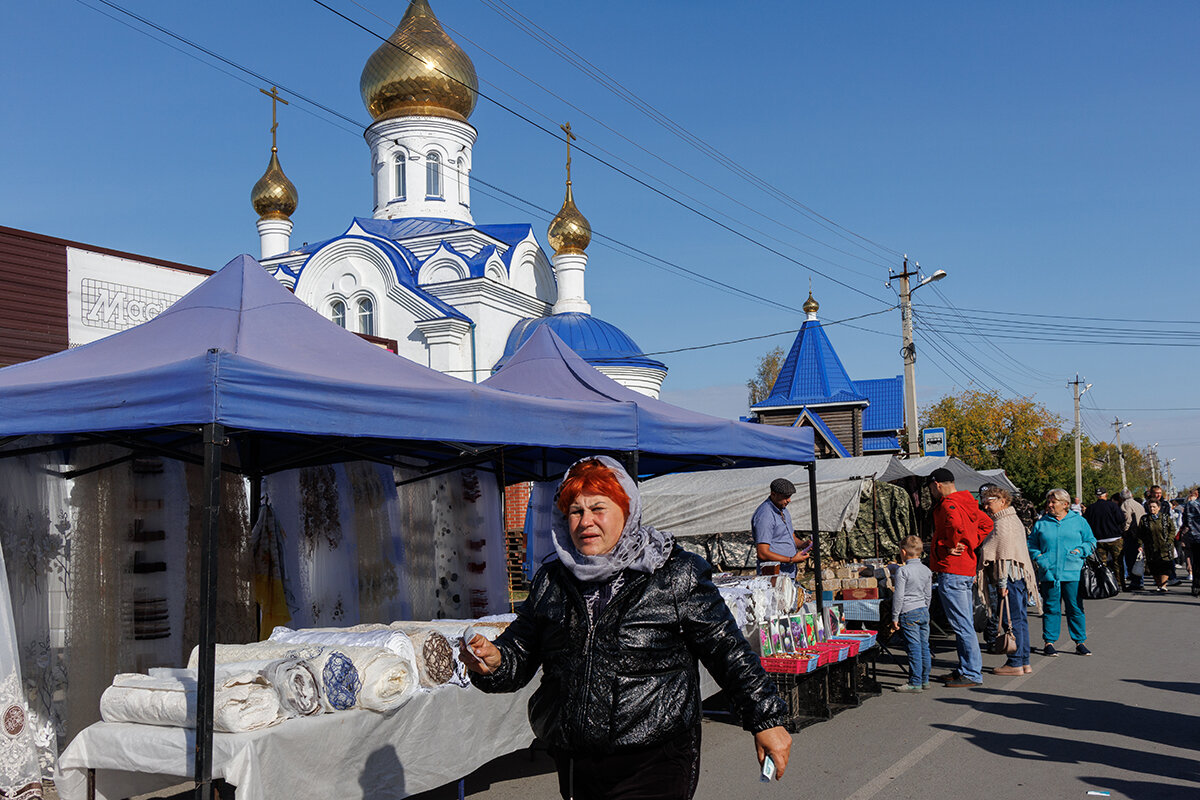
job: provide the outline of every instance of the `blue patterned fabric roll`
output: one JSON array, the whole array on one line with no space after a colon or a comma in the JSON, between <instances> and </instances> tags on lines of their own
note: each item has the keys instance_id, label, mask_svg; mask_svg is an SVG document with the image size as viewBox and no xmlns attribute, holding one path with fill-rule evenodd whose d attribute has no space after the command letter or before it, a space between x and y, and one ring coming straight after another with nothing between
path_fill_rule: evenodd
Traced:
<instances>
[{"instance_id":1,"label":"blue patterned fabric roll","mask_svg":"<svg viewBox=\"0 0 1200 800\"><path fill-rule=\"evenodd\" d=\"M322 671L322 683L327 701L335 710L345 710L355 706L361 686L361 681L357 670L349 657L342 653L335 651L329 655Z\"/></svg>"}]
</instances>

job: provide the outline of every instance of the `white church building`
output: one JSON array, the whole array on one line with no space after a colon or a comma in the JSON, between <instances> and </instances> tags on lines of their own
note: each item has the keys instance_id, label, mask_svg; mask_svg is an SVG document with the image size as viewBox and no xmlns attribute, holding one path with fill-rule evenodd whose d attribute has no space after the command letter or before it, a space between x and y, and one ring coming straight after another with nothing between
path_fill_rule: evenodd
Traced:
<instances>
[{"instance_id":1,"label":"white church building","mask_svg":"<svg viewBox=\"0 0 1200 800\"><path fill-rule=\"evenodd\" d=\"M477 224L472 214L470 181L477 130L468 121L477 99L477 76L471 60L445 32L425 0L412 0L395 33L368 58L359 82L363 102L374 120L365 133L371 164L373 215L353 218L342 234L294 249L289 245L299 193L282 171L274 145L267 171L252 190L264 267L305 302L337 324L393 348L399 355L470 381L482 381L540 326L547 325L600 371L631 388L657 398L667 370L664 364L646 356L629 335L593 315L585 296L586 249L592 236L588 222L575 206L570 179L569 132L566 192L563 205L546 234L553 255L548 257L531 224Z\"/></svg>"}]
</instances>

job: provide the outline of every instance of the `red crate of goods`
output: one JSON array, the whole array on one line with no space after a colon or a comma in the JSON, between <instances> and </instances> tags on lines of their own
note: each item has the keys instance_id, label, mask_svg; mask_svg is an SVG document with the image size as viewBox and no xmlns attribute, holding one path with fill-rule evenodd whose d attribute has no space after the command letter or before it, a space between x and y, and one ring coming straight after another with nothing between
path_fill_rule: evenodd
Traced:
<instances>
[{"instance_id":1,"label":"red crate of goods","mask_svg":"<svg viewBox=\"0 0 1200 800\"><path fill-rule=\"evenodd\" d=\"M833 642L824 642L816 645L812 648L820 652L818 665L823 666L840 661L845 657L842 653L846 650L841 643Z\"/></svg>"},{"instance_id":2,"label":"red crate of goods","mask_svg":"<svg viewBox=\"0 0 1200 800\"><path fill-rule=\"evenodd\" d=\"M857 655L862 645L861 639L850 637L844 637L839 635L830 640L836 643L842 643L848 647L848 652L847 657L853 657Z\"/></svg>"},{"instance_id":3,"label":"red crate of goods","mask_svg":"<svg viewBox=\"0 0 1200 800\"><path fill-rule=\"evenodd\" d=\"M765 671L771 673L794 674L804 674L814 670L818 667L819 653L802 651L794 655L761 658L762 665Z\"/></svg>"}]
</instances>

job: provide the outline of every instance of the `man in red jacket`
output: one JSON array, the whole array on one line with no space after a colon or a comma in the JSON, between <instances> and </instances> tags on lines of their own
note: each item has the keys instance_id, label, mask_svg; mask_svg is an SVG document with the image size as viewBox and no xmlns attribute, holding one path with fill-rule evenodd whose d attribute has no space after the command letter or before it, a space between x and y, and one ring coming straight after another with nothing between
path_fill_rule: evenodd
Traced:
<instances>
[{"instance_id":1,"label":"man in red jacket","mask_svg":"<svg viewBox=\"0 0 1200 800\"><path fill-rule=\"evenodd\" d=\"M958 667L943 679L947 687L956 689L982 686L982 657L974 623L974 583L977 570L976 549L991 532L994 525L991 518L980 510L971 492L957 490L953 474L945 468L938 468L928 476L927 481L934 504L935 530L931 549L930 564L948 622L956 637Z\"/></svg>"}]
</instances>

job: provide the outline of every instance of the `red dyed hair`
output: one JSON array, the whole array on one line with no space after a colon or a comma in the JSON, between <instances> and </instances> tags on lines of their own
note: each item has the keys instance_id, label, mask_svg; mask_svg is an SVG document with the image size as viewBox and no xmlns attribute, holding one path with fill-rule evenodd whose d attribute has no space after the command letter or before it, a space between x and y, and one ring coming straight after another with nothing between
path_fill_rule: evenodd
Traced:
<instances>
[{"instance_id":1,"label":"red dyed hair","mask_svg":"<svg viewBox=\"0 0 1200 800\"><path fill-rule=\"evenodd\" d=\"M600 495L609 496L622 510L627 519L630 511L630 498L619 482L613 471L598 460L588 460L578 464L570 470L559 491L557 507L566 516L570 505L581 494Z\"/></svg>"}]
</instances>

